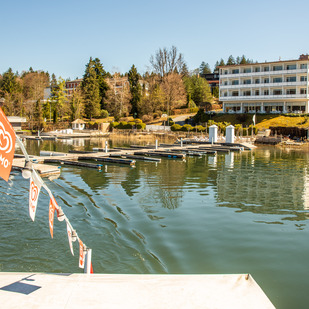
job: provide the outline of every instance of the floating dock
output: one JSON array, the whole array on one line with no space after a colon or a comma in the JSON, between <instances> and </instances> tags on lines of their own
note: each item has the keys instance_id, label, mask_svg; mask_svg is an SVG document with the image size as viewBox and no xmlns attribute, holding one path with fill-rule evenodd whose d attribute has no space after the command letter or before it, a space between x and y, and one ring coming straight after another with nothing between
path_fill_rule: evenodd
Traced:
<instances>
[{"instance_id":1,"label":"floating dock","mask_svg":"<svg viewBox=\"0 0 309 309\"><path fill-rule=\"evenodd\" d=\"M94 309L109 308L143 309L174 308L180 309L187 308L245 309L271 309L275 308L259 286L250 275L129 275L107 274L55 274L33 273L0 273L0 299L1 307L8 309L31 308L81 309L88 308Z\"/></svg>"}]
</instances>

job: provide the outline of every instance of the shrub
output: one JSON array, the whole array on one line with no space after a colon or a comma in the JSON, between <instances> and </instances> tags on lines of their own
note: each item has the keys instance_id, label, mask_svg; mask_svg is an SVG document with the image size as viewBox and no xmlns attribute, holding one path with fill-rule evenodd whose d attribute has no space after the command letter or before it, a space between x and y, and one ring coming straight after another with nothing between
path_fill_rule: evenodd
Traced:
<instances>
[{"instance_id":1,"label":"shrub","mask_svg":"<svg viewBox=\"0 0 309 309\"><path fill-rule=\"evenodd\" d=\"M171 126L171 130L174 131L180 131L182 128L182 126L178 124L174 124Z\"/></svg>"},{"instance_id":2,"label":"shrub","mask_svg":"<svg viewBox=\"0 0 309 309\"><path fill-rule=\"evenodd\" d=\"M203 132L207 129L206 128L200 125L196 126L195 125L194 129L199 132Z\"/></svg>"},{"instance_id":3,"label":"shrub","mask_svg":"<svg viewBox=\"0 0 309 309\"><path fill-rule=\"evenodd\" d=\"M153 117L150 115L143 115L142 117L142 121L145 123L149 122L153 120Z\"/></svg>"},{"instance_id":4,"label":"shrub","mask_svg":"<svg viewBox=\"0 0 309 309\"><path fill-rule=\"evenodd\" d=\"M110 125L111 128L117 128L119 126L119 122L118 122L114 121L116 122L111 122Z\"/></svg>"},{"instance_id":5,"label":"shrub","mask_svg":"<svg viewBox=\"0 0 309 309\"><path fill-rule=\"evenodd\" d=\"M100 112L100 116L101 118L105 118L109 117L109 114L107 110L102 109Z\"/></svg>"},{"instance_id":6,"label":"shrub","mask_svg":"<svg viewBox=\"0 0 309 309\"><path fill-rule=\"evenodd\" d=\"M169 117L168 120L169 125L171 126L175 124L175 123L171 117Z\"/></svg>"},{"instance_id":7,"label":"shrub","mask_svg":"<svg viewBox=\"0 0 309 309\"><path fill-rule=\"evenodd\" d=\"M128 124L126 121L121 121L118 126L117 128L120 129L126 129Z\"/></svg>"},{"instance_id":8,"label":"shrub","mask_svg":"<svg viewBox=\"0 0 309 309\"><path fill-rule=\"evenodd\" d=\"M146 124L144 123L140 123L136 124L137 129L138 129L141 130L139 129L144 130L146 128Z\"/></svg>"},{"instance_id":9,"label":"shrub","mask_svg":"<svg viewBox=\"0 0 309 309\"><path fill-rule=\"evenodd\" d=\"M128 122L126 127L127 129L131 129L135 127L136 125L136 123L132 121L130 122Z\"/></svg>"},{"instance_id":10,"label":"shrub","mask_svg":"<svg viewBox=\"0 0 309 309\"><path fill-rule=\"evenodd\" d=\"M184 131L188 132L193 130L193 127L191 125L187 124L186 124L184 125L183 125L181 130Z\"/></svg>"},{"instance_id":11,"label":"shrub","mask_svg":"<svg viewBox=\"0 0 309 309\"><path fill-rule=\"evenodd\" d=\"M142 123L144 122L140 119L136 118L134 121L136 124Z\"/></svg>"}]
</instances>

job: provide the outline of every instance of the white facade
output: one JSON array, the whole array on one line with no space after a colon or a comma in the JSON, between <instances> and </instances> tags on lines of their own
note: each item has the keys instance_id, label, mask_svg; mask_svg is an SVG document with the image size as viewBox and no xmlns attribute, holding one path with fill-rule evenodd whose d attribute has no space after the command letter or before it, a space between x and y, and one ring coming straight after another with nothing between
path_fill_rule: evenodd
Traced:
<instances>
[{"instance_id":1,"label":"white facade","mask_svg":"<svg viewBox=\"0 0 309 309\"><path fill-rule=\"evenodd\" d=\"M300 113L309 112L308 81L309 55L303 55L297 60L282 61L226 66L220 67L220 95L219 100L223 102L223 111L233 113L253 113L257 112L264 113L279 113L296 112Z\"/></svg>"}]
</instances>

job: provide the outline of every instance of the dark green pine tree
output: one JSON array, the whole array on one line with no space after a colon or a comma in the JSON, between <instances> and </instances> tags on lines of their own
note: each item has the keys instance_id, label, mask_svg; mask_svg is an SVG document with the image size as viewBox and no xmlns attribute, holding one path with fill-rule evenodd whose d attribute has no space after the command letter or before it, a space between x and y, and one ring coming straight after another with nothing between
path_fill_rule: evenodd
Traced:
<instances>
[{"instance_id":1,"label":"dark green pine tree","mask_svg":"<svg viewBox=\"0 0 309 309\"><path fill-rule=\"evenodd\" d=\"M134 118L138 117L139 115L139 108L138 108L141 98L141 87L139 81L139 75L135 66L133 64L129 72L128 73L128 79L130 87L131 98L130 103L132 105L131 114L132 112Z\"/></svg>"},{"instance_id":2,"label":"dark green pine tree","mask_svg":"<svg viewBox=\"0 0 309 309\"><path fill-rule=\"evenodd\" d=\"M235 65L236 63L236 62L233 56L231 55L230 55L227 61L226 65Z\"/></svg>"},{"instance_id":3,"label":"dark green pine tree","mask_svg":"<svg viewBox=\"0 0 309 309\"><path fill-rule=\"evenodd\" d=\"M84 97L85 114L91 121L93 117L99 115L100 109L100 93L99 82L98 82L96 73L94 59L93 61L91 57L89 61L89 62L86 66L86 68L81 85L82 90Z\"/></svg>"},{"instance_id":4,"label":"dark green pine tree","mask_svg":"<svg viewBox=\"0 0 309 309\"><path fill-rule=\"evenodd\" d=\"M104 109L104 99L106 98L106 94L109 88L109 87L106 81L107 75L108 75L104 69L102 64L99 58L95 58L93 61L94 63L94 67L96 75L97 80L99 85L100 99L100 105L101 109Z\"/></svg>"},{"instance_id":5,"label":"dark green pine tree","mask_svg":"<svg viewBox=\"0 0 309 309\"><path fill-rule=\"evenodd\" d=\"M246 58L244 54L241 58L240 63L241 64L247 64L248 63Z\"/></svg>"}]
</instances>

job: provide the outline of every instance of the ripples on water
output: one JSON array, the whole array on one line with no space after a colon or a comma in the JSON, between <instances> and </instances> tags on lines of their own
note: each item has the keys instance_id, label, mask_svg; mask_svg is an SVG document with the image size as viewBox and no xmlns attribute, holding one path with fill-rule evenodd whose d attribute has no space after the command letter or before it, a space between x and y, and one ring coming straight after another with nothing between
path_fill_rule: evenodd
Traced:
<instances>
[{"instance_id":1,"label":"ripples on water","mask_svg":"<svg viewBox=\"0 0 309 309\"><path fill-rule=\"evenodd\" d=\"M309 300L305 291L309 281L308 263L309 253L308 238L309 198L308 153L293 151L288 153L282 150L268 148L255 151L189 158L185 160L163 159L161 163L147 162L136 162L136 167L105 165L101 171L63 166L60 178L53 181L45 180L83 241L93 249L93 263L95 272L102 273L251 273L274 303L280 308L303 307ZM78 245L74 245L75 257L71 256L66 236L65 225L55 219L54 239L50 239L48 227L48 208L49 198L43 189L40 195L36 219L33 224L28 215L28 182L17 173L11 177L10 183L0 182L1 205L0 230L0 271L11 271L78 272ZM43 147L51 147L50 142Z\"/></svg>"}]
</instances>

